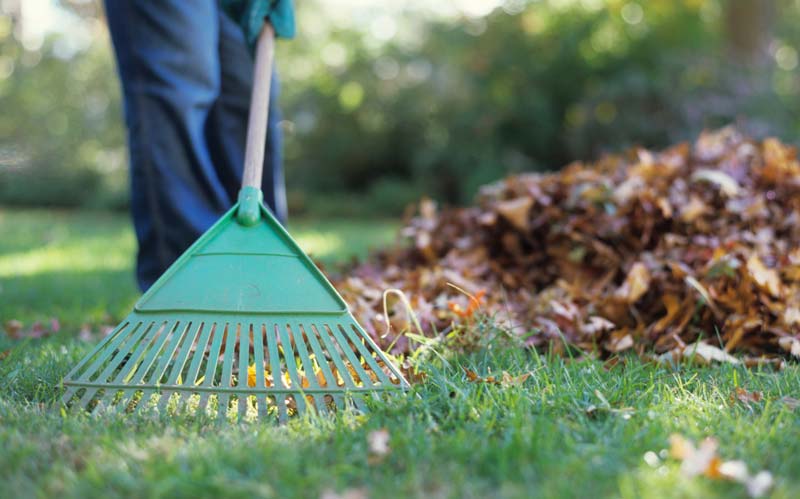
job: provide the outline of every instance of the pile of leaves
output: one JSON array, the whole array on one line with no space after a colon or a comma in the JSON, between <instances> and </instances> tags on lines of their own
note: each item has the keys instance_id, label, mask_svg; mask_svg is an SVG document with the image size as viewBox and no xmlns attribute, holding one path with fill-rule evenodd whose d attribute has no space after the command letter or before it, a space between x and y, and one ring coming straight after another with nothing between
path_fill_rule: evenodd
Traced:
<instances>
[{"instance_id":1,"label":"pile of leaves","mask_svg":"<svg viewBox=\"0 0 800 499\"><path fill-rule=\"evenodd\" d=\"M335 283L369 333L384 347L403 353L413 344L403 332L432 337L465 330L480 317L491 317L492 324L530 346L579 349L605 357L628 350L663 358L681 355L690 348L707 360L776 359L800 355L800 170L796 149L771 138L756 142L731 127L702 134L694 144L683 143L659 152L637 148L620 155L607 156L591 164L576 162L553 174L522 174L482 188L474 207L439 209L431 200L423 200L402 231L402 241L350 269ZM383 297L386 289L400 289L408 301Z\"/></svg>"}]
</instances>

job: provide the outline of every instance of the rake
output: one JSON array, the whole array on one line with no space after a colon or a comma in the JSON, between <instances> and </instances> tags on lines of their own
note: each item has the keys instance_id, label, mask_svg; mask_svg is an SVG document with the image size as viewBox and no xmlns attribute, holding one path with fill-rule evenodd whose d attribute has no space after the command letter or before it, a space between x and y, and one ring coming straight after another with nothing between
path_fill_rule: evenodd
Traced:
<instances>
[{"instance_id":1,"label":"rake","mask_svg":"<svg viewBox=\"0 0 800 499\"><path fill-rule=\"evenodd\" d=\"M366 411L365 398L405 390L409 383L355 320L341 296L264 205L260 191L274 46L274 32L267 22L258 40L246 149L243 184L236 204L183 254L136 303L133 311L64 378L63 403L96 412L109 411L204 414L217 420L272 419L282 423L309 410L322 413L351 407Z\"/></svg>"}]
</instances>

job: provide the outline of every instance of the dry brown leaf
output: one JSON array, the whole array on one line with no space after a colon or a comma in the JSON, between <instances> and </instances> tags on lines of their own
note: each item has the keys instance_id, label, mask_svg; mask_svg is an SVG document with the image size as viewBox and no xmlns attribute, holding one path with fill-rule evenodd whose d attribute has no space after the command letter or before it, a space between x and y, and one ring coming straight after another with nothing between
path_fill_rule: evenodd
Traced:
<instances>
[{"instance_id":1,"label":"dry brown leaf","mask_svg":"<svg viewBox=\"0 0 800 499\"><path fill-rule=\"evenodd\" d=\"M632 348L634 345L634 340L630 333L629 334L626 329L612 333L611 338L606 344L606 349L610 352L615 353Z\"/></svg>"},{"instance_id":2,"label":"dry brown leaf","mask_svg":"<svg viewBox=\"0 0 800 499\"><path fill-rule=\"evenodd\" d=\"M473 382L480 382L482 378L476 373L462 366L462 368L465 372L468 381Z\"/></svg>"},{"instance_id":3,"label":"dry brown leaf","mask_svg":"<svg viewBox=\"0 0 800 499\"><path fill-rule=\"evenodd\" d=\"M761 392L757 391L750 392L743 388L737 387L731 395L730 398L732 403L735 403L737 401L743 404L749 408L751 403L758 403L763 400L763 396Z\"/></svg>"},{"instance_id":4,"label":"dry brown leaf","mask_svg":"<svg viewBox=\"0 0 800 499\"><path fill-rule=\"evenodd\" d=\"M422 231L418 233L415 241L416 247L429 261L436 261L436 255L435 251L432 246L432 238L430 233Z\"/></svg>"},{"instance_id":5,"label":"dry brown leaf","mask_svg":"<svg viewBox=\"0 0 800 499\"><path fill-rule=\"evenodd\" d=\"M750 497L756 498L761 497L771 489L774 483L772 475L767 471L760 471L754 475L750 474L746 464L739 460L723 461L717 454L719 446L717 440L709 437L703 440L697 448L691 440L673 433L670 437L670 455L681 462L680 468L682 473L689 478L701 475L711 479L733 481L744 485Z\"/></svg>"},{"instance_id":6,"label":"dry brown leaf","mask_svg":"<svg viewBox=\"0 0 800 499\"><path fill-rule=\"evenodd\" d=\"M500 385L507 387L521 385L533 374L529 372L514 376L505 371L503 371L499 379L495 376L491 376L481 377L476 373L462 366L469 382L476 383L482 383Z\"/></svg>"},{"instance_id":7,"label":"dry brown leaf","mask_svg":"<svg viewBox=\"0 0 800 499\"><path fill-rule=\"evenodd\" d=\"M769 293L774 297L780 297L782 284L778 273L773 269L767 268L756 254L752 254L747 261L747 268L750 275L759 288Z\"/></svg>"},{"instance_id":8,"label":"dry brown leaf","mask_svg":"<svg viewBox=\"0 0 800 499\"><path fill-rule=\"evenodd\" d=\"M92 340L93 336L91 328L88 324L83 324L80 329L78 334L78 338L83 341L88 341Z\"/></svg>"},{"instance_id":9,"label":"dry brown leaf","mask_svg":"<svg viewBox=\"0 0 800 499\"><path fill-rule=\"evenodd\" d=\"M382 429L371 431L367 436L367 441L370 454L374 456L382 457L387 455L390 451L389 440L390 442L390 435L388 429L382 427Z\"/></svg>"},{"instance_id":10,"label":"dry brown leaf","mask_svg":"<svg viewBox=\"0 0 800 499\"><path fill-rule=\"evenodd\" d=\"M328 489L324 490L320 496L320 499L368 499L368 494L366 490L362 488L348 488L339 493L332 489Z\"/></svg>"},{"instance_id":11,"label":"dry brown leaf","mask_svg":"<svg viewBox=\"0 0 800 499\"><path fill-rule=\"evenodd\" d=\"M702 364L710 364L714 362L725 362L733 364L740 364L741 361L718 347L701 342L698 342L683 346L679 346L672 350L658 357L658 360L662 363L670 364L682 360L690 360Z\"/></svg>"},{"instance_id":12,"label":"dry brown leaf","mask_svg":"<svg viewBox=\"0 0 800 499\"><path fill-rule=\"evenodd\" d=\"M523 384L532 374L530 372L515 376L511 375L505 371L503 371L502 374L501 384L506 387L511 386L518 386Z\"/></svg>"},{"instance_id":13,"label":"dry brown leaf","mask_svg":"<svg viewBox=\"0 0 800 499\"><path fill-rule=\"evenodd\" d=\"M785 309L783 316L783 320L786 325L790 327L800 324L800 308L798 307L790 306Z\"/></svg>"},{"instance_id":14,"label":"dry brown leaf","mask_svg":"<svg viewBox=\"0 0 800 499\"><path fill-rule=\"evenodd\" d=\"M5 331L9 338L14 339L19 339L20 335L23 325L19 320L12 319L5 322L4 327Z\"/></svg>"},{"instance_id":15,"label":"dry brown leaf","mask_svg":"<svg viewBox=\"0 0 800 499\"><path fill-rule=\"evenodd\" d=\"M255 364L251 364L253 365L248 366L247 375L247 383L249 387L257 387L257 373ZM263 371L265 383L267 387L273 387L272 378L269 371Z\"/></svg>"},{"instance_id":16,"label":"dry brown leaf","mask_svg":"<svg viewBox=\"0 0 800 499\"><path fill-rule=\"evenodd\" d=\"M787 396L785 396L778 400L780 402L788 407L793 410L797 409L800 405L800 399L795 398Z\"/></svg>"},{"instance_id":17,"label":"dry brown leaf","mask_svg":"<svg viewBox=\"0 0 800 499\"><path fill-rule=\"evenodd\" d=\"M654 325L654 329L656 332L660 332L666 329L666 327L670 325L677 316L681 310L681 304L677 296L671 294L667 294L662 297L662 301L667 312L666 315L659 319Z\"/></svg>"},{"instance_id":18,"label":"dry brown leaf","mask_svg":"<svg viewBox=\"0 0 800 499\"><path fill-rule=\"evenodd\" d=\"M528 216L530 209L533 204L533 199L529 197L522 197L520 198L498 202L496 206L497 212L512 224L516 228L523 231L528 230Z\"/></svg>"},{"instance_id":19,"label":"dry brown leaf","mask_svg":"<svg viewBox=\"0 0 800 499\"><path fill-rule=\"evenodd\" d=\"M424 198L419 202L420 210L420 214L424 219L434 221L436 217L437 207L436 202L428 198Z\"/></svg>"},{"instance_id":20,"label":"dry brown leaf","mask_svg":"<svg viewBox=\"0 0 800 499\"><path fill-rule=\"evenodd\" d=\"M419 370L415 367L409 367L405 365L400 366L401 373L408 382L412 384L421 384L426 382L428 377L427 372Z\"/></svg>"},{"instance_id":21,"label":"dry brown leaf","mask_svg":"<svg viewBox=\"0 0 800 499\"><path fill-rule=\"evenodd\" d=\"M797 338L791 337L782 337L778 339L778 343L781 348L792 355L792 356L800 358L800 342Z\"/></svg>"},{"instance_id":22,"label":"dry brown leaf","mask_svg":"<svg viewBox=\"0 0 800 499\"><path fill-rule=\"evenodd\" d=\"M706 438L701 442L699 447L695 447L694 443L690 440L676 434L670 435L670 456L681 461L681 472L690 477L698 475L705 475L711 478L716 478L719 476L718 469L720 462L717 456L718 442L712 438Z\"/></svg>"},{"instance_id":23,"label":"dry brown leaf","mask_svg":"<svg viewBox=\"0 0 800 499\"><path fill-rule=\"evenodd\" d=\"M621 287L617 290L616 295L630 304L634 303L648 291L650 285L651 277L647 268L643 263L637 262L631 267Z\"/></svg>"},{"instance_id":24,"label":"dry brown leaf","mask_svg":"<svg viewBox=\"0 0 800 499\"><path fill-rule=\"evenodd\" d=\"M675 459L682 460L686 459L691 455L693 455L696 451L694 444L692 441L678 434L674 434L669 437L670 449L670 456Z\"/></svg>"},{"instance_id":25,"label":"dry brown leaf","mask_svg":"<svg viewBox=\"0 0 800 499\"><path fill-rule=\"evenodd\" d=\"M714 301L711 297L705 286L701 283L693 276L685 276L684 281L697 291L701 296L705 302L712 310L716 315L720 315L717 309Z\"/></svg>"},{"instance_id":26,"label":"dry brown leaf","mask_svg":"<svg viewBox=\"0 0 800 499\"><path fill-rule=\"evenodd\" d=\"M718 362L725 362L735 364L739 364L741 361L718 347L702 342L687 345L684 350L684 355L691 355L695 358L701 360L705 363Z\"/></svg>"},{"instance_id":27,"label":"dry brown leaf","mask_svg":"<svg viewBox=\"0 0 800 499\"><path fill-rule=\"evenodd\" d=\"M594 336L600 333L614 329L615 324L607 319L597 316L591 316L589 321L581 326L582 332L589 336Z\"/></svg>"},{"instance_id":28,"label":"dry brown leaf","mask_svg":"<svg viewBox=\"0 0 800 499\"><path fill-rule=\"evenodd\" d=\"M688 203L680 210L680 219L685 222L691 223L703 215L709 212L709 208L703 200L697 196L693 195Z\"/></svg>"},{"instance_id":29,"label":"dry brown leaf","mask_svg":"<svg viewBox=\"0 0 800 499\"><path fill-rule=\"evenodd\" d=\"M730 197L734 197L740 194L741 188L734 178L722 171L709 169L697 169L691 178L694 181L705 181L714 184L719 187L721 193L725 196Z\"/></svg>"}]
</instances>

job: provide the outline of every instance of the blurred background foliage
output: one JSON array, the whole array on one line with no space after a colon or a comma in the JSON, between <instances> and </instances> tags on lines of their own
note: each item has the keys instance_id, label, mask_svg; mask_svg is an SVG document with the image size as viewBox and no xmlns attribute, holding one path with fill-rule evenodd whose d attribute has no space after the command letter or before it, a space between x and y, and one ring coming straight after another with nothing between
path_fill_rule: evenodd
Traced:
<instances>
[{"instance_id":1,"label":"blurred background foliage","mask_svg":"<svg viewBox=\"0 0 800 499\"><path fill-rule=\"evenodd\" d=\"M298 39L279 46L287 170L291 208L295 214L391 215L424 194L448 203L468 203L479 186L511 172L555 169L567 163L636 144L655 148L690 137L702 129L735 122L758 137L769 134L796 143L800 126L800 73L797 48L800 44L800 0L676 0L664 1L538 0L453 0L441 3L412 0L384 5L364 0L298 0ZM0 0L0 204L120 208L127 206L126 150L119 89L100 2L93 0Z\"/></svg>"}]
</instances>

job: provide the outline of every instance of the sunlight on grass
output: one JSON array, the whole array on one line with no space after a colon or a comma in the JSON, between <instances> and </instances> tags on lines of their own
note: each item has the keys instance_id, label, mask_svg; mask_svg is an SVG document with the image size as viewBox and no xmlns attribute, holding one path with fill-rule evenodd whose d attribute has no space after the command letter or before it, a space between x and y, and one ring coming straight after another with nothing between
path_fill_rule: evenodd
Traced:
<instances>
[{"instance_id":1,"label":"sunlight on grass","mask_svg":"<svg viewBox=\"0 0 800 499\"><path fill-rule=\"evenodd\" d=\"M12 318L27 323L58 318L67 330L74 332L84 323L113 323L125 316L139 295L134 278L136 243L129 216L124 213L107 213L90 211L26 210L0 210L0 324ZM328 265L335 265L351 258L365 256L370 248L377 248L390 242L396 230L396 222L344 220L293 220L289 228L303 249L311 254L314 259Z\"/></svg>"},{"instance_id":2,"label":"sunlight on grass","mask_svg":"<svg viewBox=\"0 0 800 499\"><path fill-rule=\"evenodd\" d=\"M51 272L67 271L125 270L133 268L136 244L129 218L124 214L106 214L91 212L49 212L44 210L18 211L0 211L0 231L4 236L0 243L0 278L30 276ZM381 247L391 242L397 228L397 222L336 220L332 221L298 220L291 223L290 230L303 250L314 258L327 263L334 263L355 257L365 257L369 249Z\"/></svg>"},{"instance_id":3,"label":"sunlight on grass","mask_svg":"<svg viewBox=\"0 0 800 499\"><path fill-rule=\"evenodd\" d=\"M363 258L368 254L369 250L378 249L392 243L400 224L396 221L324 220L304 219L290 222L289 230L303 250L313 258L327 264L342 262L354 257Z\"/></svg>"},{"instance_id":4,"label":"sunlight on grass","mask_svg":"<svg viewBox=\"0 0 800 499\"><path fill-rule=\"evenodd\" d=\"M297 237L297 241L301 248L308 254L313 257L323 257L340 252L344 246L344 242L340 236L329 232L321 232L314 231L310 232L301 232Z\"/></svg>"},{"instance_id":5,"label":"sunlight on grass","mask_svg":"<svg viewBox=\"0 0 800 499\"><path fill-rule=\"evenodd\" d=\"M110 241L108 237L98 237L55 243L42 247L7 254L0 256L0 277L27 276L56 271L124 270L131 267L135 244L132 234L126 232L123 236Z\"/></svg>"}]
</instances>

